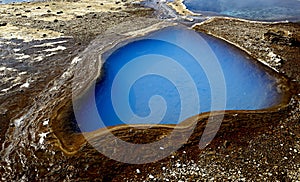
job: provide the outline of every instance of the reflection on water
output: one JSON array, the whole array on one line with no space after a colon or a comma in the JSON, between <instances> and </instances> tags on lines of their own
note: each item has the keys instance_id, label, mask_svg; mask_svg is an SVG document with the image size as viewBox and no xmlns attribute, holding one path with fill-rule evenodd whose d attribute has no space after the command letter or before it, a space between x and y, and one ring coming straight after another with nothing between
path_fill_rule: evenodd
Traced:
<instances>
[{"instance_id":1,"label":"reflection on water","mask_svg":"<svg viewBox=\"0 0 300 182\"><path fill-rule=\"evenodd\" d=\"M244 53L224 42L203 34L199 34L192 31L177 27L163 29L143 39L131 42L115 51L109 56L104 64L103 78L96 84L96 88L86 99L82 104L79 121L83 121L86 123L78 123L83 131L90 131L95 130L104 126L101 122L89 117L89 109L95 98L100 118L105 126L111 126L122 124L146 124L142 122L138 118L146 118L156 114L157 118L150 118L145 123L157 123L158 117L161 121L160 124L172 124L197 114L209 111L222 110L255 110L269 107L278 104L280 97L276 89L276 81L258 66ZM222 108L221 98L215 99L216 104L212 104L212 92L221 93L215 97L221 97L225 92L226 105ZM214 62L217 61L220 67L221 71L224 75L226 90L221 87L223 78L218 78L218 69ZM180 115L184 106L189 112L182 117ZM198 98L200 99L199 109L193 105ZM196 88L196 95L194 95L193 88L189 79L191 79ZM136 119L132 119L132 113L136 114ZM188 94L182 94L183 89ZM137 78L137 74L142 76ZM216 78L211 79L211 75Z\"/></svg>"},{"instance_id":2,"label":"reflection on water","mask_svg":"<svg viewBox=\"0 0 300 182\"><path fill-rule=\"evenodd\" d=\"M238 0L185 0L184 3L187 7L189 9L196 12L213 12L218 14L225 15L242 18L254 20L288 20L299 21L300 15L300 1L298 0Z\"/></svg>"}]
</instances>

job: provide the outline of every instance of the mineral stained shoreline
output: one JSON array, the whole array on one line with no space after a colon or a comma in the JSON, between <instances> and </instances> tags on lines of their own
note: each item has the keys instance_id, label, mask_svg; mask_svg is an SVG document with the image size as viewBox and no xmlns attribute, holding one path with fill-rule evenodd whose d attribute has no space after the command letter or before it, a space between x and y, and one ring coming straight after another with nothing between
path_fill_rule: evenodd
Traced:
<instances>
[{"instance_id":1,"label":"mineral stained shoreline","mask_svg":"<svg viewBox=\"0 0 300 182\"><path fill-rule=\"evenodd\" d=\"M147 164L133 165L117 162L104 156L95 150L76 129L72 105L72 89L78 96L86 85L80 84L80 78L84 77L86 82L93 81L101 73L96 69L101 67L99 52L103 53L122 42L166 26L171 26L174 22L159 20L153 10L131 5L127 2L111 1L80 1L53 1L7 5L0 5L0 45L1 49L0 82L0 143L2 144L0 166L0 179L6 181L25 180L23 181L44 180L88 181L92 180L105 181L161 181L246 180L291 181L300 179L300 99L299 54L300 26L296 23L263 23L224 18L213 18L194 26L195 30L207 33L229 42L241 48L269 68L284 82L281 89L289 93L288 99L279 107L264 111L234 111L226 112L220 129L215 139L202 151L198 147L200 136L207 121L206 116L195 116L185 123L197 123L196 129L185 145L165 159ZM112 129L112 133L124 140L134 143L145 143L158 140L172 132L172 126L150 128L146 130L122 127ZM87 134L94 142L105 145L109 139L97 132ZM77 85L72 82L74 78L78 78ZM180 136L175 136L175 140L180 140ZM134 152L128 149L128 153Z\"/></svg>"}]
</instances>

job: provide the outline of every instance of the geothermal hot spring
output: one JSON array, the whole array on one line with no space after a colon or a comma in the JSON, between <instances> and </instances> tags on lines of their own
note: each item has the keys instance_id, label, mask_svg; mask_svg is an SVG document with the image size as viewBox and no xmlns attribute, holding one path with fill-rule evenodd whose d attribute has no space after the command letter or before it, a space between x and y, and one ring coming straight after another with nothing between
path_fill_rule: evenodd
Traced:
<instances>
[{"instance_id":1,"label":"geothermal hot spring","mask_svg":"<svg viewBox=\"0 0 300 182\"><path fill-rule=\"evenodd\" d=\"M299 21L300 13L300 0L184 0L184 3L189 10L203 14L223 15L241 18L254 20L275 21L285 20L294 21Z\"/></svg>"},{"instance_id":2,"label":"geothermal hot spring","mask_svg":"<svg viewBox=\"0 0 300 182\"><path fill-rule=\"evenodd\" d=\"M101 76L93 89L87 92L76 111L78 124L82 132L92 131L107 126L114 126L124 124L176 124L192 116L205 112L223 110L256 110L268 108L277 105L280 101L281 97L277 90L276 80L272 77L248 55L235 47L225 42L204 34L195 32L182 27L169 27L123 44L107 55L101 71ZM92 113L96 111L96 116Z\"/></svg>"}]
</instances>

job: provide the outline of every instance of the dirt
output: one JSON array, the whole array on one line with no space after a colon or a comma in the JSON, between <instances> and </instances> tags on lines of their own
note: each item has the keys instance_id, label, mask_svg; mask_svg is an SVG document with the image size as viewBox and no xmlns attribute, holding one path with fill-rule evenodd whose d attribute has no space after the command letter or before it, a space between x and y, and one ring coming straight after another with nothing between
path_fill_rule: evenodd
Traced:
<instances>
[{"instance_id":1,"label":"dirt","mask_svg":"<svg viewBox=\"0 0 300 182\"><path fill-rule=\"evenodd\" d=\"M97 131L83 135L77 129L72 103L72 90L77 99L94 79L100 76L99 56L116 46L160 28L173 25L174 23L155 18L152 10L128 5L124 2L104 1L109 4L99 9L91 9L96 1L79 1L72 2L83 8L77 11L69 7L64 9L63 5L67 1L62 1L8 5L1 5L1 57L1 81L0 90L6 90L0 94L1 141L2 145L1 154L0 176L2 181L36 181L40 180L71 181L196 181L216 180L253 181L263 180L272 181L295 181L300 179L300 122L299 23L263 23L224 18L214 18L193 27L195 30L207 33L231 43L245 51L265 66L267 70L280 80L283 92L286 93L286 98L280 106L261 111L229 111L225 113L221 127L213 141L204 149L199 149L199 140L208 121L208 114L193 117L183 123L179 130L163 148L150 148L146 155L151 159L157 150L166 151L182 140L182 135L188 131L190 126L196 125L192 135L179 150L158 161L146 164L127 164L110 159L97 151L84 137L100 145L109 145L112 137L105 132ZM167 136L174 130L174 125L167 125L137 129L130 127L113 127L109 129L114 135L125 141L133 143L151 143ZM129 147L127 153L139 157L139 152ZM53 55L43 57L45 50ZM74 89L72 79L78 78ZM27 82L31 83L26 87Z\"/></svg>"}]
</instances>

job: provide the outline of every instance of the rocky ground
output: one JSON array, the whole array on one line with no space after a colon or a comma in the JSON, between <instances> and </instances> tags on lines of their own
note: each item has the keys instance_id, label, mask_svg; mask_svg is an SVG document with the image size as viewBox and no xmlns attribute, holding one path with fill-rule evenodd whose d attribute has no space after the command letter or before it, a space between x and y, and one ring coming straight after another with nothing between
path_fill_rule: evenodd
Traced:
<instances>
[{"instance_id":1,"label":"rocky ground","mask_svg":"<svg viewBox=\"0 0 300 182\"><path fill-rule=\"evenodd\" d=\"M296 181L300 179L300 114L299 39L299 23L284 23L272 24L268 23L246 22L241 20L224 18L215 18L194 26L195 30L207 33L225 40L244 50L266 66L278 79L282 80L282 90L287 93L286 98L280 106L264 111L236 111L226 112L220 129L215 139L203 150L198 149L199 139L207 122L207 115L193 117L183 126L178 135L171 139L169 144L155 150L164 150L180 140L180 132L184 133L190 124L197 123L196 129L185 145L168 157L153 163L136 165L117 162L106 157L93 148L77 130L72 107L72 79L79 77L75 89L75 95L79 95L86 86L79 78L84 78L84 83L94 80L98 77L101 66L99 56L120 43L166 26L171 26L173 22L157 19L153 10L131 5L123 1L96 1L79 0L77 1L53 1L7 5L0 5L0 60L0 143L2 144L0 166L0 176L2 181L37 181L41 180L80 181L218 181L228 180L241 181L263 180L272 181ZM111 129L112 133L122 139L134 143L146 143L155 141L166 136L173 130L173 126L152 127L147 130L117 127ZM92 140L104 145L110 140L108 136L100 132L96 132L85 135ZM129 149L127 153L135 153Z\"/></svg>"}]
</instances>

